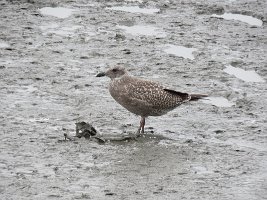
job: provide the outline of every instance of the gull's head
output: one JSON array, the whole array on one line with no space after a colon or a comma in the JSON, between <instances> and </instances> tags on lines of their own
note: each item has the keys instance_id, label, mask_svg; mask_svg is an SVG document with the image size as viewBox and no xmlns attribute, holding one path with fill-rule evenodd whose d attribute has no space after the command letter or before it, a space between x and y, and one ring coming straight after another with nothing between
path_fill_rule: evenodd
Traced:
<instances>
[{"instance_id":1,"label":"gull's head","mask_svg":"<svg viewBox=\"0 0 267 200\"><path fill-rule=\"evenodd\" d=\"M127 72L123 67L115 66L117 67L114 67L110 69L105 72L102 72L96 75L96 77L99 77L106 76L112 79L119 78L128 73Z\"/></svg>"}]
</instances>

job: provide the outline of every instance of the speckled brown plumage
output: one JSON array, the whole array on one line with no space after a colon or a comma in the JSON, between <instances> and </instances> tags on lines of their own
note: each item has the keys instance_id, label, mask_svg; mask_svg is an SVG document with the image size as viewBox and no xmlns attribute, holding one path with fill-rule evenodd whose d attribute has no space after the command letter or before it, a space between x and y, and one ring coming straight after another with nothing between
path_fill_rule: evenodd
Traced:
<instances>
[{"instance_id":1,"label":"speckled brown plumage","mask_svg":"<svg viewBox=\"0 0 267 200\"><path fill-rule=\"evenodd\" d=\"M139 115L144 117L151 116L159 116L165 114L169 111L173 109L183 103L190 100L190 96L188 94L186 98L176 95L164 90L162 86L154 82L136 78L128 75L125 75L119 79L115 79L111 80L109 87L109 91L112 97L120 104L125 108L134 114Z\"/></svg>"},{"instance_id":2,"label":"speckled brown plumage","mask_svg":"<svg viewBox=\"0 0 267 200\"><path fill-rule=\"evenodd\" d=\"M111 69L104 73L97 74L98 77L103 76L107 76L111 78L111 81L109 87L109 91L112 97L121 105L129 111L137 115L141 116L141 120L140 125L138 132L142 131L142 133L144 132L145 118L149 116L159 116L167 113L183 103L190 101L191 95L184 93L179 92L165 88L158 83L134 77L128 74L124 68L116 67ZM198 99L207 95L194 95L194 100Z\"/></svg>"}]
</instances>

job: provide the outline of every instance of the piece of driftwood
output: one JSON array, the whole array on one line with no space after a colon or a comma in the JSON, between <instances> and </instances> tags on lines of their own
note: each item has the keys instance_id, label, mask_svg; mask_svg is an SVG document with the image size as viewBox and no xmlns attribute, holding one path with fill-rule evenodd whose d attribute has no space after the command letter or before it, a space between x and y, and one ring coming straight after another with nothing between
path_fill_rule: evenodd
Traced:
<instances>
[{"instance_id":1,"label":"piece of driftwood","mask_svg":"<svg viewBox=\"0 0 267 200\"><path fill-rule=\"evenodd\" d=\"M76 137L80 138L83 137L95 141L99 143L112 142L123 142L123 141L127 142L131 140L136 140L136 137L132 136L106 136L104 137L99 135L96 129L89 123L83 121L81 122L77 122L76 125Z\"/></svg>"},{"instance_id":2,"label":"piece of driftwood","mask_svg":"<svg viewBox=\"0 0 267 200\"><path fill-rule=\"evenodd\" d=\"M76 124L76 134L73 138L66 133L64 133L64 140L59 140L59 142L67 141L68 140L73 141L83 137L89 140L94 141L100 144L103 144L108 142L113 143L125 143L133 141L139 141L141 142L153 140L156 140L169 139L162 136L155 135L151 134L137 135L119 135L115 136L111 135L100 135L94 127L89 123L83 121L81 122L74 123Z\"/></svg>"},{"instance_id":3,"label":"piece of driftwood","mask_svg":"<svg viewBox=\"0 0 267 200\"><path fill-rule=\"evenodd\" d=\"M81 138L81 137L90 138L97 135L97 132L95 128L90 124L83 121L81 122L74 123L76 124L76 137Z\"/></svg>"}]
</instances>

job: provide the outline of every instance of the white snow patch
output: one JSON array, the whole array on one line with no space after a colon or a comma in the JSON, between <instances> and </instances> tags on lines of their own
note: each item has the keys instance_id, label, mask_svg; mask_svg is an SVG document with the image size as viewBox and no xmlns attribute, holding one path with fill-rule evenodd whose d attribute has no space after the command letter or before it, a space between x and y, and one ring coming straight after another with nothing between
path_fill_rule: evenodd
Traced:
<instances>
[{"instance_id":1,"label":"white snow patch","mask_svg":"<svg viewBox=\"0 0 267 200\"><path fill-rule=\"evenodd\" d=\"M228 20L236 20L241 21L247 23L251 25L260 26L262 26L263 23L262 20L249 16L240 14L225 13L222 15L213 14L210 16L214 17L221 18Z\"/></svg>"},{"instance_id":2,"label":"white snow patch","mask_svg":"<svg viewBox=\"0 0 267 200\"><path fill-rule=\"evenodd\" d=\"M167 45L168 48L163 51L167 53L168 54L172 54L176 56L182 57L184 58L193 60L194 59L194 55L192 53L198 49L194 48L188 48L183 46L179 46L168 44L170 45Z\"/></svg>"},{"instance_id":3,"label":"white snow patch","mask_svg":"<svg viewBox=\"0 0 267 200\"><path fill-rule=\"evenodd\" d=\"M137 6L120 6L122 7L118 6L120 7L108 7L105 9L110 10L121 11L133 13L151 14L152 14L156 13L160 11L160 9L154 8L149 8L151 9L145 8L141 8Z\"/></svg>"},{"instance_id":4,"label":"white snow patch","mask_svg":"<svg viewBox=\"0 0 267 200\"><path fill-rule=\"evenodd\" d=\"M66 18L70 16L71 16L71 15L74 10L72 9L60 7L54 7L56 8L49 7L45 7L40 9L39 10L42 15L48 15L53 16L59 18Z\"/></svg>"},{"instance_id":5,"label":"white snow patch","mask_svg":"<svg viewBox=\"0 0 267 200\"><path fill-rule=\"evenodd\" d=\"M218 107L230 107L234 105L235 105L235 104L229 101L226 98L222 97L207 97L201 100L202 102L207 104L211 104Z\"/></svg>"},{"instance_id":6,"label":"white snow patch","mask_svg":"<svg viewBox=\"0 0 267 200\"><path fill-rule=\"evenodd\" d=\"M151 26L144 26L140 25L130 26L122 26L118 25L117 27L121 29L125 30L125 32L133 35L140 35L151 36L162 37L160 38L166 37L166 33L159 29L159 28Z\"/></svg>"},{"instance_id":7,"label":"white snow patch","mask_svg":"<svg viewBox=\"0 0 267 200\"><path fill-rule=\"evenodd\" d=\"M240 68L234 67L230 65L228 65L223 71L240 79L247 82L265 82L265 80L254 71L246 71Z\"/></svg>"}]
</instances>

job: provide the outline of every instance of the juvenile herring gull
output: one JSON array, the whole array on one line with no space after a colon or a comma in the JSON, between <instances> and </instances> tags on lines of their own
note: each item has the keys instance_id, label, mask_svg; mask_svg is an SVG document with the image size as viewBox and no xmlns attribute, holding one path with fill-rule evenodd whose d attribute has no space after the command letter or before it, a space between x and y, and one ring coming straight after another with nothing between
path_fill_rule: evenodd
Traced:
<instances>
[{"instance_id":1,"label":"juvenile herring gull","mask_svg":"<svg viewBox=\"0 0 267 200\"><path fill-rule=\"evenodd\" d=\"M152 81L142 79L129 75L127 71L122 67L115 67L103 72L97 74L97 77L108 76L111 80L109 87L109 91L112 97L122 106L132 113L141 116L140 125L138 129L137 134L144 133L145 118L149 116L159 116L163 115L177 107L182 104L191 100L197 100L207 96L202 94L192 94L184 93L168 89L157 83Z\"/></svg>"}]
</instances>

